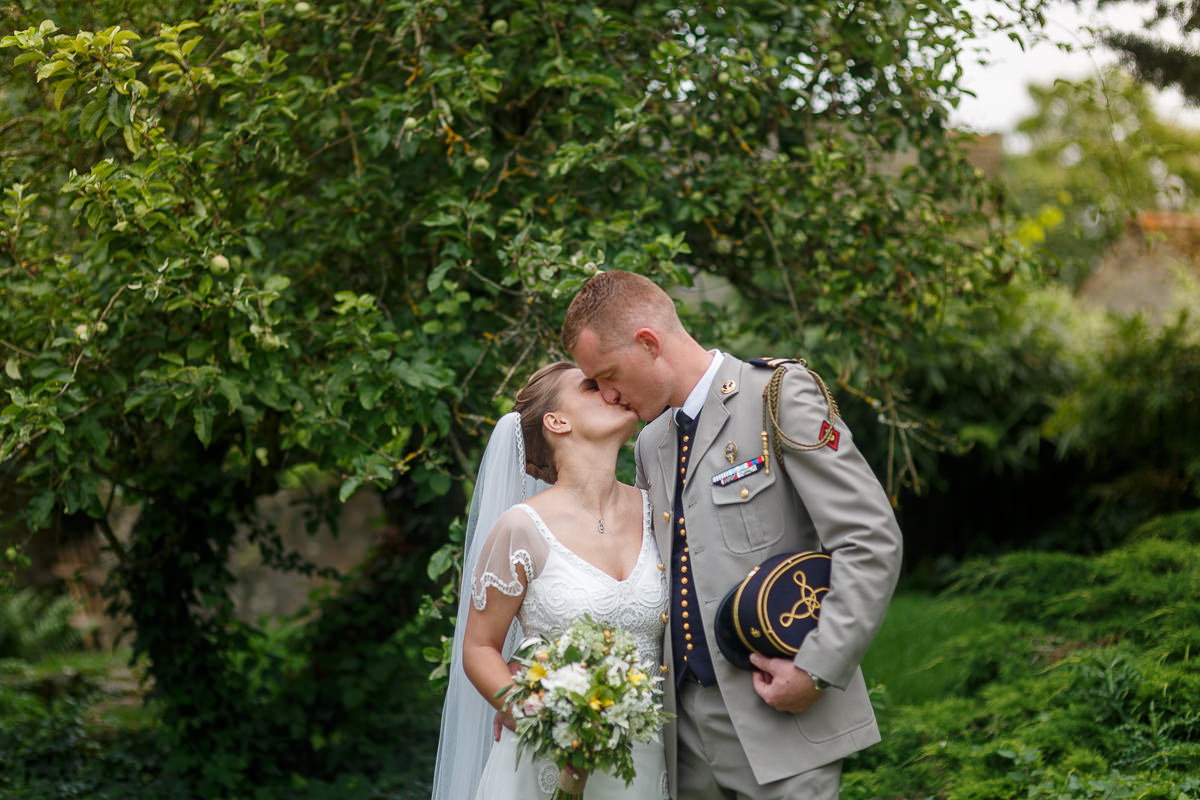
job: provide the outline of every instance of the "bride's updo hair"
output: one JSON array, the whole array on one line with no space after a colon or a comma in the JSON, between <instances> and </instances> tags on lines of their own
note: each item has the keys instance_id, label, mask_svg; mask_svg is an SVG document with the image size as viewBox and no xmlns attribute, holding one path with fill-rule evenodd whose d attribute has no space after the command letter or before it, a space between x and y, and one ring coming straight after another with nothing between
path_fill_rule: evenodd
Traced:
<instances>
[{"instance_id":1,"label":"bride's updo hair","mask_svg":"<svg viewBox=\"0 0 1200 800\"><path fill-rule=\"evenodd\" d=\"M513 410L519 414L525 447L526 473L551 484L557 480L557 472L552 448L543 428L542 419L545 414L555 410L559 401L559 381L563 372L573 369L577 366L567 361L559 361L543 367L533 374L517 394Z\"/></svg>"}]
</instances>

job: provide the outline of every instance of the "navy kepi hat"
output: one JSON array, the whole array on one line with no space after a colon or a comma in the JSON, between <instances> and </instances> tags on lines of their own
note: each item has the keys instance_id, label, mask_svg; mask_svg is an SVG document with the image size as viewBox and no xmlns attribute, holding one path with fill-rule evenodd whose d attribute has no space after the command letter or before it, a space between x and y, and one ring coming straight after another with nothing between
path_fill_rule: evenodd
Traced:
<instances>
[{"instance_id":1,"label":"navy kepi hat","mask_svg":"<svg viewBox=\"0 0 1200 800\"><path fill-rule=\"evenodd\" d=\"M829 589L831 559L827 554L804 551L776 555L764 561L728 592L719 606L715 624L716 639L720 651L729 662L742 669L754 669L748 658L753 651L769 657L793 659L807 634L818 625L821 604Z\"/></svg>"}]
</instances>

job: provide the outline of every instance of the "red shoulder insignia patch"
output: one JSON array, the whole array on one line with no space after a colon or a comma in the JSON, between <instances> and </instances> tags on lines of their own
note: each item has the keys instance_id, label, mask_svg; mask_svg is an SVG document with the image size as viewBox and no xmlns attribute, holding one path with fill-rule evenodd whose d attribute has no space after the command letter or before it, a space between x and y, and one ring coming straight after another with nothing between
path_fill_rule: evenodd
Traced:
<instances>
[{"instance_id":1,"label":"red shoulder insignia patch","mask_svg":"<svg viewBox=\"0 0 1200 800\"><path fill-rule=\"evenodd\" d=\"M817 441L825 441L827 436L830 438L824 444L836 452L838 449L840 434L836 429L831 430L830 425L828 421L822 421L819 437Z\"/></svg>"}]
</instances>

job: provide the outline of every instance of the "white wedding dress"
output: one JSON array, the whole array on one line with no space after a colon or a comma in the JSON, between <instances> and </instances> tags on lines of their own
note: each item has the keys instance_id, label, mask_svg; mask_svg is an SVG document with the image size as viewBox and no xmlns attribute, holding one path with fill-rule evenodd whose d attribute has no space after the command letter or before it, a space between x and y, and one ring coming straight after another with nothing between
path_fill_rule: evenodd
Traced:
<instances>
[{"instance_id":1,"label":"white wedding dress","mask_svg":"<svg viewBox=\"0 0 1200 800\"><path fill-rule=\"evenodd\" d=\"M528 584L517 618L525 636L557 637L576 618L584 614L630 632L636 640L640 660L657 674L668 602L667 584L650 524L650 504L643 491L643 542L634 570L621 582L576 555L557 539L534 509L522 502L503 514L491 531L477 561L472 589L472 601L481 611L491 590L513 596L521 592L516 569L523 570ZM518 763L516 735L505 729L499 742L492 746L476 795L476 800L533 800L552 796L559 770L551 761L532 760L527 751ZM630 785L604 772L589 775L584 794L585 800L661 800L669 796L662 741L636 745L634 753L636 777Z\"/></svg>"}]
</instances>

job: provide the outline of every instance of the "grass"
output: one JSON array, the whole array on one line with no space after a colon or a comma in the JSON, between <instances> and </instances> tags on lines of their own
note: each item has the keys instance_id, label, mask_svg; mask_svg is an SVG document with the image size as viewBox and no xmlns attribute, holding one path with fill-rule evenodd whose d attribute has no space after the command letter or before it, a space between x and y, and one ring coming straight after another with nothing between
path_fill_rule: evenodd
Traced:
<instances>
[{"instance_id":1,"label":"grass","mask_svg":"<svg viewBox=\"0 0 1200 800\"><path fill-rule=\"evenodd\" d=\"M939 699L955 691L964 681L964 666L949 658L937 645L955 637L966 636L984 626L994 615L983 606L956 598L941 597L922 592L900 592L894 596L882 628L863 662L864 675L869 686L882 687L890 704L916 704Z\"/></svg>"}]
</instances>

